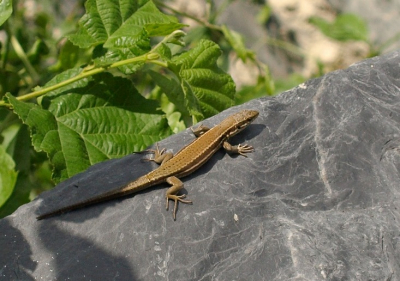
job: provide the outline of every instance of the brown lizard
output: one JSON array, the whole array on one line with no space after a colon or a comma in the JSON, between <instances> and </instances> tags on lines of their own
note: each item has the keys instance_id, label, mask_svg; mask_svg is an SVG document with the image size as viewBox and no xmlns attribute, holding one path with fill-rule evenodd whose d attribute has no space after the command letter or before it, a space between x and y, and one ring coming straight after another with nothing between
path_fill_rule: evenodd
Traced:
<instances>
[{"instance_id":1,"label":"brown lizard","mask_svg":"<svg viewBox=\"0 0 400 281\"><path fill-rule=\"evenodd\" d=\"M171 153L165 153L165 149L159 150L158 145L155 150L148 150L148 152L154 153L154 158L148 160L161 164L158 168L119 188L94 197L38 216L38 220L46 218L97 203L109 200L129 194L135 193L147 188L161 183L166 182L172 185L166 192L166 209L168 210L169 200L174 200L175 203L173 213L174 221L176 217L177 202L188 203L193 203L188 200L184 200L185 195L176 195L183 188L183 184L179 179L191 173L196 170L209 160L216 151L222 147L230 153L236 153L244 156L254 150L252 146L244 145L233 146L229 144L227 140L241 131L245 128L258 116L259 112L254 110L243 110L226 118L219 124L210 129L202 125L192 131L198 138L177 152L175 156Z\"/></svg>"}]
</instances>

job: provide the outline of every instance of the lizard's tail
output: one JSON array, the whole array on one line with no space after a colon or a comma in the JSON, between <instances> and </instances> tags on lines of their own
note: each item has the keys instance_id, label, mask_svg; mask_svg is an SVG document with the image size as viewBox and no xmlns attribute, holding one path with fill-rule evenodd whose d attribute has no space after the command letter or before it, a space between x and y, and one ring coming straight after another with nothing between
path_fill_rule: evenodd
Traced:
<instances>
[{"instance_id":1,"label":"lizard's tail","mask_svg":"<svg viewBox=\"0 0 400 281\"><path fill-rule=\"evenodd\" d=\"M78 209L93 205L99 203L117 198L130 194L138 192L154 184L150 184L145 176L143 176L132 182L117 189L115 189L105 193L89 199L67 206L51 211L42 214L36 217L37 221L68 212Z\"/></svg>"}]
</instances>

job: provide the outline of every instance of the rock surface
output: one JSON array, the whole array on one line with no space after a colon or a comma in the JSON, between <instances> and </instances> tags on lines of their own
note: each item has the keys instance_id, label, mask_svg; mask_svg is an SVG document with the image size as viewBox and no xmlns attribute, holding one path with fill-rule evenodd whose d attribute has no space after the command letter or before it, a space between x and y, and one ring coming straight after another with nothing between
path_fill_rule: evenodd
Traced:
<instances>
[{"instance_id":1,"label":"rock surface","mask_svg":"<svg viewBox=\"0 0 400 281\"><path fill-rule=\"evenodd\" d=\"M166 185L157 186L141 193L36 222L35 216L44 211L82 199L115 187L151 170L155 164L139 162L142 155L133 155L99 164L61 184L53 190L42 195L36 200L21 207L12 215L0 220L0 280L325 280L400 280L400 50L392 53L358 63L345 70L333 72L321 78L309 81L276 97L259 99L226 111L203 123L212 126L228 115L243 108L260 110L259 118L244 131L232 139L231 143L249 143L257 149L247 157L232 157L220 150L208 163L195 173L183 179L188 196L195 204L178 206L177 220L173 221L171 211L165 211L164 193ZM188 130L160 142L160 146L172 148L174 152L194 138Z\"/></svg>"}]
</instances>

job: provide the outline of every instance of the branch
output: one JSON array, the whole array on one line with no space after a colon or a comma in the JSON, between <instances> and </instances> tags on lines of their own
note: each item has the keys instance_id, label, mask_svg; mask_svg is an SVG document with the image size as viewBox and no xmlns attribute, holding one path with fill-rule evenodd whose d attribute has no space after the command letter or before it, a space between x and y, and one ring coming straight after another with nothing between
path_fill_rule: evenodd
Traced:
<instances>
[{"instance_id":1,"label":"branch","mask_svg":"<svg viewBox=\"0 0 400 281\"><path fill-rule=\"evenodd\" d=\"M141 56L140 56L116 62L107 66L96 67L90 66L83 69L81 73L71 78L54 85L47 87L41 89L22 96L17 97L17 100L21 101L25 101L34 98L36 98L49 92L55 90L72 83L82 79L105 71L112 68L121 67L119 66L142 61L149 62L165 67L169 66L164 62L158 61L159 55L155 53L150 52L146 54ZM0 101L0 106L4 106L11 107L4 100Z\"/></svg>"}]
</instances>

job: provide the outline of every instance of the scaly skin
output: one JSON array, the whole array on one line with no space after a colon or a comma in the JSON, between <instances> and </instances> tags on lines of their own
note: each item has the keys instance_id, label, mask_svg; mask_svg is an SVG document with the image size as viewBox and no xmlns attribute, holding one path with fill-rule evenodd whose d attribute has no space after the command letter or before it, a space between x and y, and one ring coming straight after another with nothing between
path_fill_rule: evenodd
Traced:
<instances>
[{"instance_id":1,"label":"scaly skin","mask_svg":"<svg viewBox=\"0 0 400 281\"><path fill-rule=\"evenodd\" d=\"M121 187L92 198L40 215L36 218L39 220L87 206L109 200L129 194L135 193L152 186L165 182L169 183L172 186L166 191L167 210L169 200L175 201L173 215L175 221L177 202L179 201L183 203L192 203L188 200L183 200L186 195L177 195L178 191L183 188L183 184L179 179L195 171L208 161L215 152L222 147L230 153L236 153L244 156L254 150L252 146L246 145L231 146L227 140L241 131L245 128L257 117L259 113L253 110L243 110L224 119L221 123L210 129L206 127L202 126L192 131L198 138L188 145L183 148L174 156L170 153L164 153L164 149L160 151L157 146L157 150L148 150L156 155L151 160L162 165L158 168Z\"/></svg>"}]
</instances>

